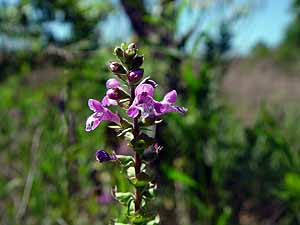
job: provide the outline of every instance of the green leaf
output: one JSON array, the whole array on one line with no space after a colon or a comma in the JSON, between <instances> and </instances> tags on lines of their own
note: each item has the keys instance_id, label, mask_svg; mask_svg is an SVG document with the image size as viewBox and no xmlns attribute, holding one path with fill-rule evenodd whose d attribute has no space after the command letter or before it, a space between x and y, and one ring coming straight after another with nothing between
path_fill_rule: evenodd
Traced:
<instances>
[{"instance_id":1,"label":"green leaf","mask_svg":"<svg viewBox=\"0 0 300 225\"><path fill-rule=\"evenodd\" d=\"M126 129L127 128L131 127L132 124L127 120L123 118L122 117L120 122L122 127Z\"/></svg>"},{"instance_id":2,"label":"green leaf","mask_svg":"<svg viewBox=\"0 0 300 225\"><path fill-rule=\"evenodd\" d=\"M183 71L184 76L184 80L186 81L188 88L194 91L195 91L199 88L199 84L198 83L196 78L195 80L195 76L193 70L192 65L191 63L187 63L183 68L184 72Z\"/></svg>"},{"instance_id":3,"label":"green leaf","mask_svg":"<svg viewBox=\"0 0 300 225\"><path fill-rule=\"evenodd\" d=\"M162 169L165 174L168 178L181 183L187 186L196 187L198 186L196 181L192 178L189 176L180 171L176 170L176 169L171 167L164 164L162 165Z\"/></svg>"},{"instance_id":4,"label":"green leaf","mask_svg":"<svg viewBox=\"0 0 300 225\"><path fill-rule=\"evenodd\" d=\"M135 211L135 199L130 199L127 204L127 213L128 215L132 214L133 213L130 213Z\"/></svg>"},{"instance_id":5,"label":"green leaf","mask_svg":"<svg viewBox=\"0 0 300 225\"><path fill-rule=\"evenodd\" d=\"M130 221L131 222L134 224L141 224L141 225L145 223L146 222L147 222L146 218L144 218L144 216L139 214L136 214L128 216L128 218Z\"/></svg>"},{"instance_id":6,"label":"green leaf","mask_svg":"<svg viewBox=\"0 0 300 225\"><path fill-rule=\"evenodd\" d=\"M121 48L122 50L126 50L128 48L128 44L124 42L122 43L121 44Z\"/></svg>"},{"instance_id":7,"label":"green leaf","mask_svg":"<svg viewBox=\"0 0 300 225\"><path fill-rule=\"evenodd\" d=\"M116 156L123 167L127 168L134 165L134 158L132 156L122 155L116 155Z\"/></svg>"},{"instance_id":8,"label":"green leaf","mask_svg":"<svg viewBox=\"0 0 300 225\"><path fill-rule=\"evenodd\" d=\"M224 225L228 224L228 222L230 218L232 211L230 207L225 207L223 210L222 214L219 217L217 223L217 225Z\"/></svg>"},{"instance_id":9,"label":"green leaf","mask_svg":"<svg viewBox=\"0 0 300 225\"><path fill-rule=\"evenodd\" d=\"M132 132L126 132L124 136L124 138L125 140L130 142L131 141L134 139L134 136Z\"/></svg>"},{"instance_id":10,"label":"green leaf","mask_svg":"<svg viewBox=\"0 0 300 225\"><path fill-rule=\"evenodd\" d=\"M127 128L121 131L117 136L121 136L126 134L125 133L131 130L133 128L130 127L128 128Z\"/></svg>"},{"instance_id":11,"label":"green leaf","mask_svg":"<svg viewBox=\"0 0 300 225\"><path fill-rule=\"evenodd\" d=\"M146 188L147 189L143 192L143 196L145 196L145 197L150 199L154 197L156 193L156 186L152 186L154 187Z\"/></svg>"},{"instance_id":12,"label":"green leaf","mask_svg":"<svg viewBox=\"0 0 300 225\"><path fill-rule=\"evenodd\" d=\"M136 138L135 138L130 142L130 146L136 151L140 153L143 153L144 150L150 146L155 143L155 139L143 133Z\"/></svg>"},{"instance_id":13,"label":"green leaf","mask_svg":"<svg viewBox=\"0 0 300 225\"><path fill-rule=\"evenodd\" d=\"M287 173L284 178L284 185L286 189L290 191L295 193L299 193L300 195L300 174L292 173Z\"/></svg>"},{"instance_id":14,"label":"green leaf","mask_svg":"<svg viewBox=\"0 0 300 225\"><path fill-rule=\"evenodd\" d=\"M144 187L149 184L150 181L152 181L151 177L145 173L143 172L141 173L140 173L135 177L133 177L129 178L130 182L136 187Z\"/></svg>"},{"instance_id":15,"label":"green leaf","mask_svg":"<svg viewBox=\"0 0 300 225\"><path fill-rule=\"evenodd\" d=\"M133 224L137 224L144 225L150 223L148 222L153 222L149 224L155 224L154 222L160 221L159 220L159 219L156 215L157 211L152 208L151 209L147 208L143 208L133 214L128 216L128 218Z\"/></svg>"},{"instance_id":16,"label":"green leaf","mask_svg":"<svg viewBox=\"0 0 300 225\"><path fill-rule=\"evenodd\" d=\"M284 200L294 200L298 201L298 200L300 197L300 175L296 173L288 172L290 173L285 174L284 179L284 181L282 185L282 190L277 190L274 191L276 195L280 198Z\"/></svg>"},{"instance_id":17,"label":"green leaf","mask_svg":"<svg viewBox=\"0 0 300 225\"><path fill-rule=\"evenodd\" d=\"M125 74L115 74L118 78L126 82L127 80L127 75Z\"/></svg>"},{"instance_id":18,"label":"green leaf","mask_svg":"<svg viewBox=\"0 0 300 225\"><path fill-rule=\"evenodd\" d=\"M157 217L153 220L148 222L146 225L159 225L159 220L160 222L159 216L155 216Z\"/></svg>"},{"instance_id":19,"label":"green leaf","mask_svg":"<svg viewBox=\"0 0 300 225\"><path fill-rule=\"evenodd\" d=\"M122 127L118 125L109 125L108 128L115 129L121 129Z\"/></svg>"},{"instance_id":20,"label":"green leaf","mask_svg":"<svg viewBox=\"0 0 300 225\"><path fill-rule=\"evenodd\" d=\"M135 169L132 165L131 167L127 168L126 173L127 171L127 177L130 179L135 177Z\"/></svg>"},{"instance_id":21,"label":"green leaf","mask_svg":"<svg viewBox=\"0 0 300 225\"><path fill-rule=\"evenodd\" d=\"M129 108L130 98L126 97L124 98L119 100L118 103L119 101L119 106L124 109L128 109ZM127 122L127 126L123 126L122 121L121 119L121 123L123 128L126 128L132 125L130 123L126 121ZM123 120L125 120L124 118Z\"/></svg>"},{"instance_id":22,"label":"green leaf","mask_svg":"<svg viewBox=\"0 0 300 225\"><path fill-rule=\"evenodd\" d=\"M115 195L114 196L116 200L118 200L121 204L126 205L127 205L130 200L134 199L134 197L133 193L129 192L117 192L113 194Z\"/></svg>"},{"instance_id":23,"label":"green leaf","mask_svg":"<svg viewBox=\"0 0 300 225\"><path fill-rule=\"evenodd\" d=\"M117 46L114 50L114 54L121 60L123 57L124 52L122 48L118 47Z\"/></svg>"}]
</instances>

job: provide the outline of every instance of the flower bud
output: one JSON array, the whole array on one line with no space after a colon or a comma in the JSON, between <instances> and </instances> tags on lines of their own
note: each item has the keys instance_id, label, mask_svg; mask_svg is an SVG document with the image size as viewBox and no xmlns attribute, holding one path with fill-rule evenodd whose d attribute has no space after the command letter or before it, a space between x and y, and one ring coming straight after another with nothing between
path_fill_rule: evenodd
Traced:
<instances>
[{"instance_id":1,"label":"flower bud","mask_svg":"<svg viewBox=\"0 0 300 225\"><path fill-rule=\"evenodd\" d=\"M133 59L132 66L133 69L137 69L142 66L142 65L144 61L144 56L140 55L136 55Z\"/></svg>"},{"instance_id":2,"label":"flower bud","mask_svg":"<svg viewBox=\"0 0 300 225\"><path fill-rule=\"evenodd\" d=\"M137 70L136 70L129 72L128 76L128 80L131 82L136 82L140 80L143 76L144 71L143 69L139 69Z\"/></svg>"},{"instance_id":3,"label":"flower bud","mask_svg":"<svg viewBox=\"0 0 300 225\"><path fill-rule=\"evenodd\" d=\"M115 61L111 61L113 62L110 62L109 67L112 72L118 74L126 74L126 71L122 65Z\"/></svg>"},{"instance_id":4,"label":"flower bud","mask_svg":"<svg viewBox=\"0 0 300 225\"><path fill-rule=\"evenodd\" d=\"M123 50L119 47L117 47L114 49L114 53L120 58L123 58L124 54Z\"/></svg>"},{"instance_id":5,"label":"flower bud","mask_svg":"<svg viewBox=\"0 0 300 225\"><path fill-rule=\"evenodd\" d=\"M119 94L117 89L110 89L108 90L107 90L106 94L110 99L114 99L115 100L119 99Z\"/></svg>"},{"instance_id":6,"label":"flower bud","mask_svg":"<svg viewBox=\"0 0 300 225\"><path fill-rule=\"evenodd\" d=\"M121 49L125 50L126 48L127 50L128 45L127 44L123 42L122 44L121 42Z\"/></svg>"},{"instance_id":7,"label":"flower bud","mask_svg":"<svg viewBox=\"0 0 300 225\"><path fill-rule=\"evenodd\" d=\"M120 87L121 87L121 84L120 83L117 79L111 78L107 80L106 84L106 88L109 89L116 89Z\"/></svg>"},{"instance_id":8,"label":"flower bud","mask_svg":"<svg viewBox=\"0 0 300 225\"><path fill-rule=\"evenodd\" d=\"M113 161L117 160L117 158L114 154L112 155L108 155L110 154L103 150L97 150L96 155L96 160L102 163L102 162Z\"/></svg>"},{"instance_id":9,"label":"flower bud","mask_svg":"<svg viewBox=\"0 0 300 225\"><path fill-rule=\"evenodd\" d=\"M126 60L127 63L131 61L129 60L132 60L136 54L136 49L127 49L125 52L124 56Z\"/></svg>"}]
</instances>

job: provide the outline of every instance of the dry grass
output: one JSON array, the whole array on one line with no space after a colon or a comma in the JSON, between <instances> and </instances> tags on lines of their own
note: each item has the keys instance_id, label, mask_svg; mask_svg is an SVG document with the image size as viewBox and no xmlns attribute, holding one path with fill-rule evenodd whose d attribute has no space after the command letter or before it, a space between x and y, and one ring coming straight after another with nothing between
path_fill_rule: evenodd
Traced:
<instances>
[{"instance_id":1,"label":"dry grass","mask_svg":"<svg viewBox=\"0 0 300 225\"><path fill-rule=\"evenodd\" d=\"M230 65L227 73L222 83L222 92L229 103L234 107L237 114L241 119L247 123L251 122L255 117L256 113L261 105L264 104L268 106L276 106L275 110L285 110L288 108L298 108L300 101L300 72L289 73L285 71L278 65L269 59L258 61L239 59L234 59Z\"/></svg>"}]
</instances>

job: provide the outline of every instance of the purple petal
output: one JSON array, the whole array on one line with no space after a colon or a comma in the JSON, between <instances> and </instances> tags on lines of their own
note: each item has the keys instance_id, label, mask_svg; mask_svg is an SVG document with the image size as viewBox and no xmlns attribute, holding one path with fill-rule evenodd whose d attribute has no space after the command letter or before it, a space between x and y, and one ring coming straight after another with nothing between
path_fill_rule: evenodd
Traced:
<instances>
[{"instance_id":1,"label":"purple petal","mask_svg":"<svg viewBox=\"0 0 300 225\"><path fill-rule=\"evenodd\" d=\"M101 118L100 118L96 116L98 114L96 113L92 114L91 117L90 115L86 121L86 126L85 130L87 131L91 131L97 128L97 127L100 123L101 122Z\"/></svg>"},{"instance_id":2,"label":"purple petal","mask_svg":"<svg viewBox=\"0 0 300 225\"><path fill-rule=\"evenodd\" d=\"M120 124L120 119L118 115L112 112L100 104L101 106L101 111L97 111L90 116L88 118L86 121L86 126L85 130L88 131L94 130L102 121L111 121L115 123Z\"/></svg>"},{"instance_id":3,"label":"purple petal","mask_svg":"<svg viewBox=\"0 0 300 225\"><path fill-rule=\"evenodd\" d=\"M103 115L102 120L105 121L111 121L117 124L120 124L120 119L118 115L114 113L107 109L106 109Z\"/></svg>"},{"instance_id":4,"label":"purple petal","mask_svg":"<svg viewBox=\"0 0 300 225\"><path fill-rule=\"evenodd\" d=\"M141 93L140 95L138 95L136 99L137 99L137 104L145 104L149 105L153 103L153 101L154 101L152 97L150 96L145 92Z\"/></svg>"},{"instance_id":5,"label":"purple petal","mask_svg":"<svg viewBox=\"0 0 300 225\"><path fill-rule=\"evenodd\" d=\"M108 79L106 83L106 88L109 89L116 89L120 87L121 86L119 81L117 79L111 78L112 79Z\"/></svg>"},{"instance_id":6,"label":"purple petal","mask_svg":"<svg viewBox=\"0 0 300 225\"><path fill-rule=\"evenodd\" d=\"M166 113L167 109L167 108L169 105L170 104L166 104L159 102L155 102L154 104L155 114L158 116L163 114Z\"/></svg>"},{"instance_id":7,"label":"purple petal","mask_svg":"<svg viewBox=\"0 0 300 225\"><path fill-rule=\"evenodd\" d=\"M169 92L164 96L163 102L171 103L175 103L177 98L177 92L174 90L173 90Z\"/></svg>"},{"instance_id":8,"label":"purple petal","mask_svg":"<svg viewBox=\"0 0 300 225\"><path fill-rule=\"evenodd\" d=\"M88 101L88 105L91 110L95 112L100 111L104 111L104 108L101 103L97 100L93 99L89 99Z\"/></svg>"},{"instance_id":9,"label":"purple petal","mask_svg":"<svg viewBox=\"0 0 300 225\"><path fill-rule=\"evenodd\" d=\"M110 97L106 96L102 99L102 102L101 102L103 106L118 105L117 101L109 98Z\"/></svg>"},{"instance_id":10,"label":"purple petal","mask_svg":"<svg viewBox=\"0 0 300 225\"><path fill-rule=\"evenodd\" d=\"M152 97L153 97L154 93L154 89L152 85L148 84L141 84L137 86L135 90L135 95L138 96L145 92L146 93Z\"/></svg>"},{"instance_id":11,"label":"purple petal","mask_svg":"<svg viewBox=\"0 0 300 225\"><path fill-rule=\"evenodd\" d=\"M133 118L137 117L139 113L139 109L134 105L133 105L131 106L130 106L127 112L128 116Z\"/></svg>"},{"instance_id":12,"label":"purple petal","mask_svg":"<svg viewBox=\"0 0 300 225\"><path fill-rule=\"evenodd\" d=\"M112 196L108 193L102 193L101 195L97 196L97 202L101 204L107 204L113 201L114 200Z\"/></svg>"},{"instance_id":13,"label":"purple petal","mask_svg":"<svg viewBox=\"0 0 300 225\"><path fill-rule=\"evenodd\" d=\"M119 95L117 90L113 89L108 89L106 93L106 95L108 98L116 100L119 99Z\"/></svg>"},{"instance_id":14,"label":"purple petal","mask_svg":"<svg viewBox=\"0 0 300 225\"><path fill-rule=\"evenodd\" d=\"M185 114L183 113L187 112L187 109L182 107L177 106L173 106L173 105L161 102L155 102L154 107L155 110L155 114L156 116L160 116L167 113L173 112L177 112L181 114Z\"/></svg>"},{"instance_id":15,"label":"purple petal","mask_svg":"<svg viewBox=\"0 0 300 225\"><path fill-rule=\"evenodd\" d=\"M144 71L143 69L139 69L137 70L136 70L129 72L128 76L128 80L131 82L136 82L142 78L143 76Z\"/></svg>"}]
</instances>

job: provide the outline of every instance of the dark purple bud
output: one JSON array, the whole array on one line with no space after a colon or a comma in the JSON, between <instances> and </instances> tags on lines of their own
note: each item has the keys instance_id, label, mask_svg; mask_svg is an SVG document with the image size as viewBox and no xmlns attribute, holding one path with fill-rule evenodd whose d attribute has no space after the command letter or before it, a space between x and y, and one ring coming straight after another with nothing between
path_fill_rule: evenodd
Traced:
<instances>
[{"instance_id":1,"label":"dark purple bud","mask_svg":"<svg viewBox=\"0 0 300 225\"><path fill-rule=\"evenodd\" d=\"M144 71L143 69L139 69L137 70L136 70L129 72L128 76L128 80L131 82L136 82L140 80L143 76Z\"/></svg>"},{"instance_id":2,"label":"dark purple bud","mask_svg":"<svg viewBox=\"0 0 300 225\"><path fill-rule=\"evenodd\" d=\"M144 61L144 56L140 55L136 55L133 59L132 66L133 69L137 69L141 67Z\"/></svg>"},{"instance_id":3,"label":"dark purple bud","mask_svg":"<svg viewBox=\"0 0 300 225\"><path fill-rule=\"evenodd\" d=\"M126 71L122 65L115 61L111 61L113 62L110 62L109 66L110 70L114 73L121 74L126 74Z\"/></svg>"},{"instance_id":4,"label":"dark purple bud","mask_svg":"<svg viewBox=\"0 0 300 225\"><path fill-rule=\"evenodd\" d=\"M113 161L117 160L117 157L114 155L109 155L106 151L102 150L97 150L96 155L96 160L100 162L100 163L109 161Z\"/></svg>"},{"instance_id":5,"label":"dark purple bud","mask_svg":"<svg viewBox=\"0 0 300 225\"><path fill-rule=\"evenodd\" d=\"M117 89L108 89L106 93L106 94L110 99L114 99L115 100L119 99L119 94Z\"/></svg>"}]
</instances>

